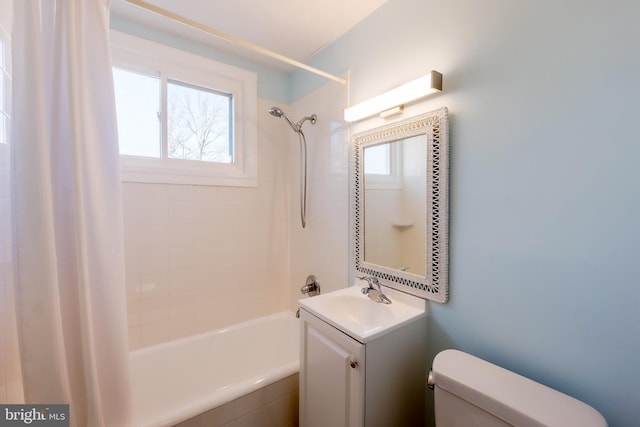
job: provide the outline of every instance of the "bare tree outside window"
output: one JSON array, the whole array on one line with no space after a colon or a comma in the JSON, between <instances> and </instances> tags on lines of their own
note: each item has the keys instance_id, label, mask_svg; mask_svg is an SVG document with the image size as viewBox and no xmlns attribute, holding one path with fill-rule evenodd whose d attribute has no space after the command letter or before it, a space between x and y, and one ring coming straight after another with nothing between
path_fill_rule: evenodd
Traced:
<instances>
[{"instance_id":1,"label":"bare tree outside window","mask_svg":"<svg viewBox=\"0 0 640 427\"><path fill-rule=\"evenodd\" d=\"M231 113L232 109L232 99L231 95L176 81L170 80L167 86L168 158L225 163L233 163L233 141Z\"/></svg>"}]
</instances>

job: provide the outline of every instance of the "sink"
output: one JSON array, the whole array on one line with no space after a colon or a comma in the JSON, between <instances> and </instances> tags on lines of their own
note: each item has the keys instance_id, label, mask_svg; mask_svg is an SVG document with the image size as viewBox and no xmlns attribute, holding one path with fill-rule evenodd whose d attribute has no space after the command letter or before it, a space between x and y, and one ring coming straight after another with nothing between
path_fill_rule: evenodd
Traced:
<instances>
[{"instance_id":1,"label":"sink","mask_svg":"<svg viewBox=\"0 0 640 427\"><path fill-rule=\"evenodd\" d=\"M392 304L382 304L373 301L361 292L361 286L355 286L324 294L299 300L299 304L302 309L322 319L362 343L367 343L416 319L427 316L426 301L391 289L383 288L384 292L391 300Z\"/></svg>"},{"instance_id":2,"label":"sink","mask_svg":"<svg viewBox=\"0 0 640 427\"><path fill-rule=\"evenodd\" d=\"M363 295L329 295L327 299L323 303L326 308L326 312L331 318L338 319L343 317L354 323L364 328L370 327L373 325L383 325L393 321L393 315L392 311L387 309L384 304L375 303Z\"/></svg>"}]
</instances>

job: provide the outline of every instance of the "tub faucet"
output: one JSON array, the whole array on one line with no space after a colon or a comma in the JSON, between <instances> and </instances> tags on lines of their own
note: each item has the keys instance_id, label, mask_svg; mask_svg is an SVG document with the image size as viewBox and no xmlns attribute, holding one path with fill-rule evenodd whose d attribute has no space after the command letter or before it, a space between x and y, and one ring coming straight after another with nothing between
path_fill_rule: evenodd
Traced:
<instances>
[{"instance_id":1,"label":"tub faucet","mask_svg":"<svg viewBox=\"0 0 640 427\"><path fill-rule=\"evenodd\" d=\"M306 280L306 284L300 290L302 294L306 294L311 297L318 295L321 292L319 283L316 276L312 275L309 275Z\"/></svg>"},{"instance_id":2,"label":"tub faucet","mask_svg":"<svg viewBox=\"0 0 640 427\"><path fill-rule=\"evenodd\" d=\"M366 295L372 300L378 303L391 304L391 301L382 291L378 278L374 276L365 276L361 277L357 277L368 282L368 287L361 288L361 292Z\"/></svg>"}]
</instances>

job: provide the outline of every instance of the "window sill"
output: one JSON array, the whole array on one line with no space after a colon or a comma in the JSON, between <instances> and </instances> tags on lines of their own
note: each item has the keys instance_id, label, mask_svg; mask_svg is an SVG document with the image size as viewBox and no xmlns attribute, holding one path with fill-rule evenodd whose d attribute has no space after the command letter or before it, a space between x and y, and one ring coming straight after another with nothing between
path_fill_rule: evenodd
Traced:
<instances>
[{"instance_id":1,"label":"window sill","mask_svg":"<svg viewBox=\"0 0 640 427\"><path fill-rule=\"evenodd\" d=\"M190 169L183 166L173 167L159 160L144 161L143 159L136 159L121 157L121 178L123 182L163 183L169 184L201 185L243 187L257 187L257 179L256 168L249 168L245 170L234 164L195 164ZM184 161L176 161L180 163L187 163ZM146 163L143 167L140 163ZM152 163L162 163L157 165Z\"/></svg>"}]
</instances>

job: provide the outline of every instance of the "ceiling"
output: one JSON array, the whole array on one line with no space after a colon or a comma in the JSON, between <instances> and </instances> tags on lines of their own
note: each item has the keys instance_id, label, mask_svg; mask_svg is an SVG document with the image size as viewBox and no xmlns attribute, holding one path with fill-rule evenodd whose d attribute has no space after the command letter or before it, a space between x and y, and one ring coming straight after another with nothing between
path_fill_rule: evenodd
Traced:
<instances>
[{"instance_id":1,"label":"ceiling","mask_svg":"<svg viewBox=\"0 0 640 427\"><path fill-rule=\"evenodd\" d=\"M146 0L147 2L220 31L262 47L300 62L306 62L317 52L337 39L388 0L324 0L320 1L304 0L179 0ZM243 47L188 27L129 3L125 0L111 0L111 14L139 24L174 34L200 43L204 43L220 50L285 70L291 70L291 66L268 58Z\"/></svg>"}]
</instances>

